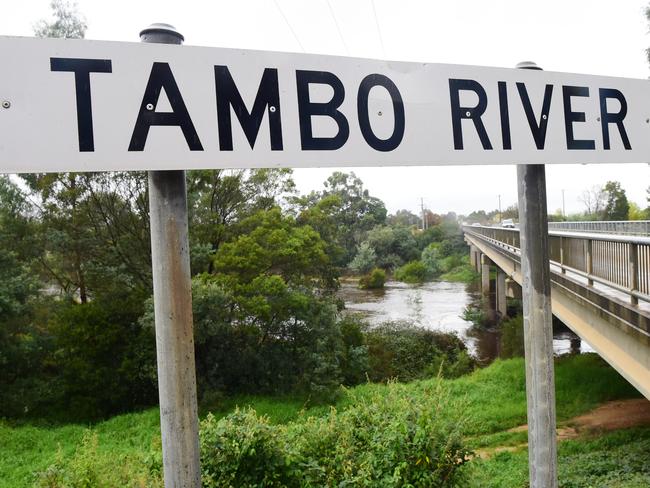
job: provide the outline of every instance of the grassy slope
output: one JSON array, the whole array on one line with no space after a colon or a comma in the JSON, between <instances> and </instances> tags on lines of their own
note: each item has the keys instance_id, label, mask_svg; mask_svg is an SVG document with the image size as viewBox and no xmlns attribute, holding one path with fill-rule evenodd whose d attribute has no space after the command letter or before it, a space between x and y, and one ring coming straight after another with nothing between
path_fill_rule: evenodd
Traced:
<instances>
[{"instance_id":1,"label":"grassy slope","mask_svg":"<svg viewBox=\"0 0 650 488\"><path fill-rule=\"evenodd\" d=\"M469 441L472 447L525 443L525 433L505 433L506 429L525 423L526 413L523 359L500 361L469 376L445 382L454 394L465 398ZM93 426L92 431L96 433L98 448L89 455L91 462L101 465L100 471L121 473L121 486L142 486L147 478L152 453L159 449L158 409L151 409L144 412L119 416ZM84 438L85 426L73 425L55 427L15 426L0 422L0 487L31 486L34 472L43 471L59 457L70 458ZM556 367L557 408L560 421L584 412L606 400L638 396L635 390L613 370L592 354L559 360ZM643 435L613 435L611 451L596 442L593 446L575 441L561 445L561 469L568 470L566 462L569 454L582 465L597 465L593 460L609 456L609 461L600 463L605 466L618 465L617 455L623 456L626 447L647 459L649 454L650 431L641 431ZM471 462L469 469L478 486L522 486L526 477L526 451L519 453L499 455L489 461ZM294 398L261 398L249 396L224 401L220 408L222 415L238 405L249 404L276 422L300 421L304 401ZM354 388L354 395L344 395L337 406L339 410L348 406L354 397L364 396L385 387L369 384ZM403 386L416 396L425 382L416 382ZM323 415L328 408L318 407L302 413L308 415ZM631 466L628 474L641 477L642 471Z\"/></svg>"},{"instance_id":2,"label":"grassy slope","mask_svg":"<svg viewBox=\"0 0 650 488\"><path fill-rule=\"evenodd\" d=\"M580 439L564 441L559 444L558 457L560 486L564 488L591 488L600 487L623 488L647 488L650 484L650 465L647 461L650 454L650 427L623 430L590 439ZM478 461L468 465L470 483L469 488L528 488L528 463L527 450L523 449L513 452L503 452L486 461Z\"/></svg>"}]
</instances>

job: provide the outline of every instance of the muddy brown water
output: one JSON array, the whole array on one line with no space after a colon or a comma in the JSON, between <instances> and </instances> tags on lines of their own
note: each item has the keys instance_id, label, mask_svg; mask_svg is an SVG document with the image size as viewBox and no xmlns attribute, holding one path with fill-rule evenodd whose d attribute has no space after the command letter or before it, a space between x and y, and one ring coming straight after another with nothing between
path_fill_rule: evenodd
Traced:
<instances>
[{"instance_id":1,"label":"muddy brown water","mask_svg":"<svg viewBox=\"0 0 650 488\"><path fill-rule=\"evenodd\" d=\"M360 290L354 281L343 282L338 294L344 301L348 311L362 314L371 327L390 321L403 321L429 329L456 333L466 344L470 352L482 362L489 362L498 357L511 357L523 354L523 336L520 330L503 330L498 326L480 329L462 318L464 309L470 305L478 305L480 301L480 294L469 285L442 281L413 285L392 281L386 282L384 290ZM563 324L554 324L554 350L556 354L588 352L594 351Z\"/></svg>"}]
</instances>

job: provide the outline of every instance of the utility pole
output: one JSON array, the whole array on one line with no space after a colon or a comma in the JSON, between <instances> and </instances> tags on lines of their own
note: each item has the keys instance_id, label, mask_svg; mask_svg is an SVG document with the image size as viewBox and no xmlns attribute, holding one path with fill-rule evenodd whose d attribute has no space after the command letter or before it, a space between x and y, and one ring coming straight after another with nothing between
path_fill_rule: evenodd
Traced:
<instances>
[{"instance_id":1,"label":"utility pole","mask_svg":"<svg viewBox=\"0 0 650 488\"><path fill-rule=\"evenodd\" d=\"M564 218L566 218L565 205L565 191L566 190L562 189L562 214Z\"/></svg>"},{"instance_id":2,"label":"utility pole","mask_svg":"<svg viewBox=\"0 0 650 488\"><path fill-rule=\"evenodd\" d=\"M532 165L520 164L517 168L522 283L526 380L528 428L529 488L557 488L557 460L556 417L550 276L545 168L543 164ZM542 70L534 62L524 62L517 65L520 69Z\"/></svg>"},{"instance_id":3,"label":"utility pole","mask_svg":"<svg viewBox=\"0 0 650 488\"><path fill-rule=\"evenodd\" d=\"M501 201L501 196L499 193L498 198L499 219L498 217L499 224L502 220L502 216Z\"/></svg>"},{"instance_id":4,"label":"utility pole","mask_svg":"<svg viewBox=\"0 0 650 488\"><path fill-rule=\"evenodd\" d=\"M188 235L188 219L185 170L171 170L167 171L149 171L148 175L156 343L164 482L166 488L199 488L201 484L200 476L198 425L191 287ZM141 41L147 43L172 44L182 45L184 38L173 26L166 24L153 24L140 33ZM158 94L155 99L142 101L155 110L158 99Z\"/></svg>"},{"instance_id":5,"label":"utility pole","mask_svg":"<svg viewBox=\"0 0 650 488\"><path fill-rule=\"evenodd\" d=\"M422 229L425 230L427 229L427 222L425 216L425 211L423 202L423 198L421 196L421 206L422 224Z\"/></svg>"}]
</instances>

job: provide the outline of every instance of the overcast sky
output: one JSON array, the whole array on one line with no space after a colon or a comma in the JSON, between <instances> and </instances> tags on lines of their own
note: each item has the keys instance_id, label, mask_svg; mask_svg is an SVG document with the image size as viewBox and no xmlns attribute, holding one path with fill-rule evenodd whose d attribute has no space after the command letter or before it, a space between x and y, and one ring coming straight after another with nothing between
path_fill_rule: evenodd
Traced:
<instances>
[{"instance_id":1,"label":"overcast sky","mask_svg":"<svg viewBox=\"0 0 650 488\"><path fill-rule=\"evenodd\" d=\"M644 50L650 43L644 9L649 0L398 0L186 0L178 1L156 0L78 0L78 8L88 21L87 39L137 41L140 30L153 22L165 22L175 25L184 36L188 45L196 45L344 55L395 60L510 67L523 60L533 60L547 70L647 79L650 73ZM347 168L360 176L371 193L384 201L391 212L404 208L417 212L422 197L426 206L436 212L468 213L476 209L497 208L499 194L504 208L516 202L516 170L514 166ZM650 183L650 165L547 165L547 181L549 212L561 208L563 189L567 213L584 210L578 196L586 189L613 179L621 182L631 200L645 208L646 189ZM0 35L32 35L34 22L49 17L49 0L24 0L5 3L0 20ZM333 169L295 169L295 179L301 192L322 188L322 183Z\"/></svg>"}]
</instances>

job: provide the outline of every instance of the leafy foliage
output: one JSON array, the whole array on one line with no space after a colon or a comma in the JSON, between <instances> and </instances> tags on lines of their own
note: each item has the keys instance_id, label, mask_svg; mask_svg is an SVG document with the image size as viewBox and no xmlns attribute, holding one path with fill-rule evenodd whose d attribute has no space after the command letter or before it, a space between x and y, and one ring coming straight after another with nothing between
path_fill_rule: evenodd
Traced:
<instances>
[{"instance_id":1,"label":"leafy foliage","mask_svg":"<svg viewBox=\"0 0 650 488\"><path fill-rule=\"evenodd\" d=\"M379 289L383 288L386 280L386 275L385 271L379 268L375 268L367 275L362 277L359 281L359 288L364 289Z\"/></svg>"},{"instance_id":2,"label":"leafy foliage","mask_svg":"<svg viewBox=\"0 0 650 488\"><path fill-rule=\"evenodd\" d=\"M377 256L375 251L368 242L362 242L360 245L354 259L350 262L349 267L353 272L364 274L370 272L373 268L377 266Z\"/></svg>"},{"instance_id":3,"label":"leafy foliage","mask_svg":"<svg viewBox=\"0 0 650 488\"><path fill-rule=\"evenodd\" d=\"M475 363L470 357L464 344L455 334L434 331L398 322L389 323L366 331L366 340L370 365L368 372L370 381L385 381L394 377L402 381L409 381L434 376L440 372L445 376L454 377L473 371Z\"/></svg>"},{"instance_id":4,"label":"leafy foliage","mask_svg":"<svg viewBox=\"0 0 650 488\"><path fill-rule=\"evenodd\" d=\"M623 190L619 182L612 181L608 181L604 187L604 191L607 196L607 198L603 214L603 218L606 220L625 220L628 218L629 204L624 188Z\"/></svg>"},{"instance_id":5,"label":"leafy foliage","mask_svg":"<svg viewBox=\"0 0 650 488\"><path fill-rule=\"evenodd\" d=\"M37 37L48 37L72 39L84 39L87 26L86 22L77 10L75 3L70 3L64 0L52 0L50 4L54 17L53 21L40 20L34 27L34 32Z\"/></svg>"},{"instance_id":6,"label":"leafy foliage","mask_svg":"<svg viewBox=\"0 0 650 488\"><path fill-rule=\"evenodd\" d=\"M516 443L526 442L524 437L506 431L526 422L525 370L523 359L497 360L488 367L454 380L433 379L405 384L364 384L346 391L331 414L322 407L305 407L301 398L239 397L229 399L227 406L214 413L215 422L202 428L203 440L215 439L210 430L220 417L234 410L234 405L251 406L258 412L256 418L243 409L251 421L239 422L238 438L242 443L249 442L239 436L257 429L263 412L267 413L269 430L281 446L289 446L280 453L291 462L290 467L306 473L291 473L306 486L337 486L338 472L359 486L384 486L404 463L430 477L437 461L421 445L426 441L444 459L446 440L462 438L464 448L503 445L503 440L516 436ZM14 488L32 486L35 472L56 472L61 480L80 479L74 466L91 466L100 486L109 488L161 486L162 468L158 408L143 412L121 415L88 428L78 424L52 426L16 425L0 420L0 445L4 446L0 460L0 487ZM646 486L648 429L633 429L591 439L580 439L559 443L559 468L562 479L576 486L600 486L619 476L621 486L628 488ZM639 395L629 383L595 354L556 359L558 420L562 421L586 412L602 401ZM525 449L517 453L501 453L485 463L475 458L454 474L455 486L525 486L527 479L527 454ZM212 452L202 456L206 473L210 459L222 454ZM424 416L416 417L417 409L432 418L433 424ZM232 472L233 464L222 467L220 472ZM381 480L368 479L371 470ZM400 486L408 486L408 478L404 479ZM316 462L298 464L306 459ZM330 485L322 479L334 479ZM427 486L436 486L435 479Z\"/></svg>"},{"instance_id":7,"label":"leafy foliage","mask_svg":"<svg viewBox=\"0 0 650 488\"><path fill-rule=\"evenodd\" d=\"M305 215L305 211L310 207L320 207L319 218L317 229L327 229L327 234L322 234L327 240L335 243L336 255L332 255L332 263L337 266L346 266L353 258L359 245L363 240L367 232L374 227L385 222L387 213L383 202L377 198L370 196L368 190L363 188L363 182L353 173L334 172L325 182L325 189L319 193L313 193L303 198L294 199L294 203L300 210L301 218L309 222L313 215ZM329 217L327 225L322 221L325 214Z\"/></svg>"},{"instance_id":8,"label":"leafy foliage","mask_svg":"<svg viewBox=\"0 0 650 488\"><path fill-rule=\"evenodd\" d=\"M433 487L454 486L461 480L460 469L467 460L468 451L462 439L462 419L458 417L459 408L448 408L451 401L439 382L423 389L418 399L409 395L399 385L389 384L385 392L354 400L354 405L340 413L333 409L327 416L281 426L272 426L266 417L259 417L251 410L238 410L218 422L211 414L201 423L201 455L204 473L204 487L234 486L243 487L266 486L396 486Z\"/></svg>"},{"instance_id":9,"label":"leafy foliage","mask_svg":"<svg viewBox=\"0 0 650 488\"><path fill-rule=\"evenodd\" d=\"M425 264L420 261L411 261L395 271L395 278L400 281L403 281L407 283L423 283L430 277L429 271L425 265Z\"/></svg>"},{"instance_id":10,"label":"leafy foliage","mask_svg":"<svg viewBox=\"0 0 650 488\"><path fill-rule=\"evenodd\" d=\"M154 342L153 334L139 325L138 318L143 312L143 298L136 295L111 296L109 300L100 299L84 304L71 304L63 306L52 322L52 331L55 336L55 355L57 362L57 380L61 395L49 408L60 409L60 417L76 419L100 418L108 414L147 405L155 398L154 376L152 372L155 363Z\"/></svg>"}]
</instances>

